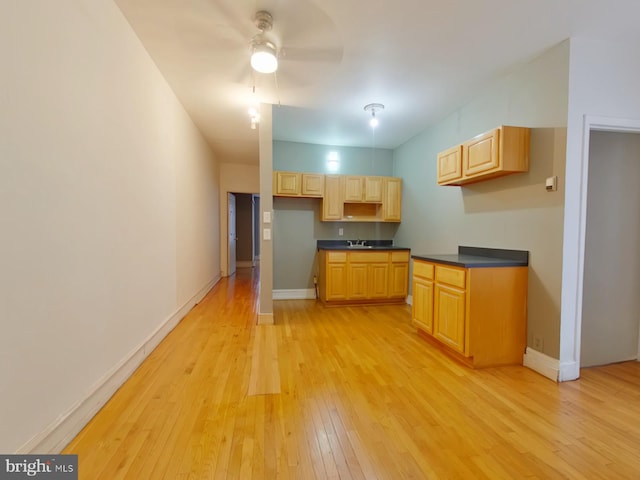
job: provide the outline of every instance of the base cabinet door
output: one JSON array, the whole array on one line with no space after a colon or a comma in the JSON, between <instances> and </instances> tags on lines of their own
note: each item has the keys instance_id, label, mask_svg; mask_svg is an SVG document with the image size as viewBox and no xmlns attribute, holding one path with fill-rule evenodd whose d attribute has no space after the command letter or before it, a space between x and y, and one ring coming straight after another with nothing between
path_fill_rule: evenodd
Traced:
<instances>
[{"instance_id":1,"label":"base cabinet door","mask_svg":"<svg viewBox=\"0 0 640 480\"><path fill-rule=\"evenodd\" d=\"M389 267L388 263L376 263L369 265L368 273L369 281L367 294L367 298L377 299L389 297L388 290L388 277Z\"/></svg>"},{"instance_id":2,"label":"base cabinet door","mask_svg":"<svg viewBox=\"0 0 640 480\"><path fill-rule=\"evenodd\" d=\"M365 263L350 263L348 271L348 299L361 300L367 298L367 275L368 265Z\"/></svg>"},{"instance_id":3,"label":"base cabinet door","mask_svg":"<svg viewBox=\"0 0 640 480\"><path fill-rule=\"evenodd\" d=\"M347 267L346 263L329 263L326 270L327 274L326 287L326 294L327 300L345 300L347 297Z\"/></svg>"},{"instance_id":4,"label":"base cabinet door","mask_svg":"<svg viewBox=\"0 0 640 480\"><path fill-rule=\"evenodd\" d=\"M441 341L460 353L465 354L465 292L436 282L434 296L434 336Z\"/></svg>"},{"instance_id":5,"label":"base cabinet door","mask_svg":"<svg viewBox=\"0 0 640 480\"><path fill-rule=\"evenodd\" d=\"M413 295L412 310L412 322L414 326L430 334L433 334L433 309L434 287L433 281L420 278L414 277L412 288Z\"/></svg>"},{"instance_id":6,"label":"base cabinet door","mask_svg":"<svg viewBox=\"0 0 640 480\"><path fill-rule=\"evenodd\" d=\"M403 298L407 296L408 288L408 282L409 266L408 262L400 263L392 263L389 275L389 296Z\"/></svg>"}]
</instances>

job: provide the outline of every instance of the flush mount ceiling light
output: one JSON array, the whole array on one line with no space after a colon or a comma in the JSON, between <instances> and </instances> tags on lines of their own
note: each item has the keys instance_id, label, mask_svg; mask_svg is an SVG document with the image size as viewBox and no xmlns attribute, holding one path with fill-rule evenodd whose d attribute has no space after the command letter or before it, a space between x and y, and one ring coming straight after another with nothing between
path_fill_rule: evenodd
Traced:
<instances>
[{"instance_id":1,"label":"flush mount ceiling light","mask_svg":"<svg viewBox=\"0 0 640 480\"><path fill-rule=\"evenodd\" d=\"M377 103L372 103L365 106L364 109L366 112L371 113L371 118L369 122L370 126L374 129L379 123L376 117L376 112L381 112L385 108L383 104Z\"/></svg>"},{"instance_id":2,"label":"flush mount ceiling light","mask_svg":"<svg viewBox=\"0 0 640 480\"><path fill-rule=\"evenodd\" d=\"M269 12L265 11L259 11L255 14L254 23L260 31L251 41L252 52L251 59L251 65L254 70L260 73L270 74L276 71L278 67L277 50L276 46L273 42L269 41L265 33L272 29L273 22L273 18Z\"/></svg>"}]
</instances>

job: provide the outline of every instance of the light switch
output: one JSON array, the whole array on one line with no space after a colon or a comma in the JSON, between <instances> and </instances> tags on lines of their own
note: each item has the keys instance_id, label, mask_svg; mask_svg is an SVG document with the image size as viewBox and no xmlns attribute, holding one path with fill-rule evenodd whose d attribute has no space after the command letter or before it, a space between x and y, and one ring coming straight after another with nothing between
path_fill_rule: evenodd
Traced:
<instances>
[{"instance_id":1,"label":"light switch","mask_svg":"<svg viewBox=\"0 0 640 480\"><path fill-rule=\"evenodd\" d=\"M557 189L557 185L558 177L556 176L551 176L553 177L548 177L546 180L546 191L550 192L551 191L556 191Z\"/></svg>"},{"instance_id":2,"label":"light switch","mask_svg":"<svg viewBox=\"0 0 640 480\"><path fill-rule=\"evenodd\" d=\"M271 229L267 228L263 229L263 239L266 240L270 240L271 238Z\"/></svg>"},{"instance_id":3,"label":"light switch","mask_svg":"<svg viewBox=\"0 0 640 480\"><path fill-rule=\"evenodd\" d=\"M263 213L263 223L267 224L271 223L271 213L270 211L266 211L264 212Z\"/></svg>"}]
</instances>

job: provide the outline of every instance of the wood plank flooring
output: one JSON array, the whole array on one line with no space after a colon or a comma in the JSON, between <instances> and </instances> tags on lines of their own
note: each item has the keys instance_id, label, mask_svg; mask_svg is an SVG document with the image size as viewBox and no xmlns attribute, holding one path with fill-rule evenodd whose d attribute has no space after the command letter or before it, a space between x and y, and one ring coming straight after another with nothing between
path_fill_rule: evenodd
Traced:
<instances>
[{"instance_id":1,"label":"wood plank flooring","mask_svg":"<svg viewBox=\"0 0 640 480\"><path fill-rule=\"evenodd\" d=\"M420 338L409 324L409 308L404 306L326 308L309 300L275 302L276 326L255 326L256 272L243 268L233 277L222 280L161 344L63 452L79 454L80 479L394 479L636 479L640 477L640 364L633 362L583 370L581 380L558 385L522 366L471 370L456 363Z\"/></svg>"}]
</instances>

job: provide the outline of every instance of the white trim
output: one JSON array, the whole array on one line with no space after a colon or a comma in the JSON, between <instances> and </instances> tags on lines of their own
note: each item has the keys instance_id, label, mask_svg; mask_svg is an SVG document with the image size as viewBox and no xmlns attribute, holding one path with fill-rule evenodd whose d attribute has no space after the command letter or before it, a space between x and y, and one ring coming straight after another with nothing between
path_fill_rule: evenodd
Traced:
<instances>
[{"instance_id":1,"label":"white trim","mask_svg":"<svg viewBox=\"0 0 640 480\"><path fill-rule=\"evenodd\" d=\"M177 325L186 315L213 287L221 278L219 273L216 278L209 282L189 300L169 317L137 347L121 360L95 383L84 398L78 401L41 432L37 434L18 449L15 453L22 454L39 453L58 454L72 440L125 382L158 345Z\"/></svg>"},{"instance_id":2,"label":"white trim","mask_svg":"<svg viewBox=\"0 0 640 480\"><path fill-rule=\"evenodd\" d=\"M254 266L254 262L249 260L250 261L236 261L236 268L247 268L252 267Z\"/></svg>"},{"instance_id":3,"label":"white trim","mask_svg":"<svg viewBox=\"0 0 640 480\"><path fill-rule=\"evenodd\" d=\"M277 290L273 290L273 300L281 300L304 299L314 299L316 298L314 289L281 289Z\"/></svg>"},{"instance_id":4,"label":"white trim","mask_svg":"<svg viewBox=\"0 0 640 480\"><path fill-rule=\"evenodd\" d=\"M559 381L573 380L580 376L580 359L585 251L588 175L590 136L592 130L629 133L640 133L640 119L619 118L585 115L583 120L582 135L582 150L580 154L580 163L574 172L567 157L567 183L572 174L577 174L577 189L566 188L565 203L563 245L563 261L561 313L560 362ZM640 349L640 337L638 341Z\"/></svg>"},{"instance_id":5,"label":"white trim","mask_svg":"<svg viewBox=\"0 0 640 480\"><path fill-rule=\"evenodd\" d=\"M559 360L552 358L529 347L527 347L523 359L523 365L556 382L559 380L560 364Z\"/></svg>"},{"instance_id":6,"label":"white trim","mask_svg":"<svg viewBox=\"0 0 640 480\"><path fill-rule=\"evenodd\" d=\"M412 305L412 300L413 302L412 295L408 295L406 299L406 303L409 305Z\"/></svg>"}]
</instances>

